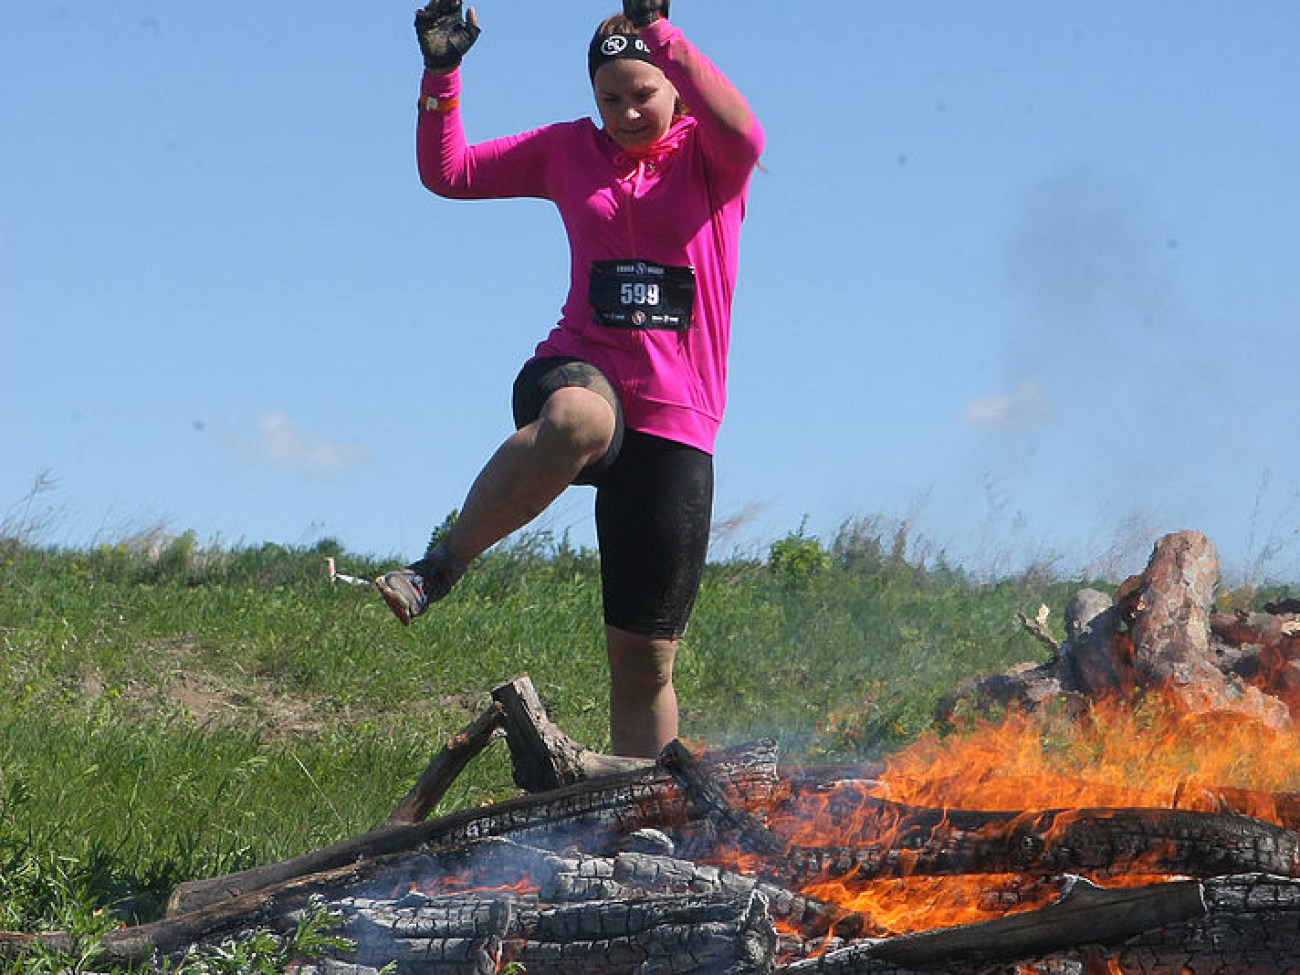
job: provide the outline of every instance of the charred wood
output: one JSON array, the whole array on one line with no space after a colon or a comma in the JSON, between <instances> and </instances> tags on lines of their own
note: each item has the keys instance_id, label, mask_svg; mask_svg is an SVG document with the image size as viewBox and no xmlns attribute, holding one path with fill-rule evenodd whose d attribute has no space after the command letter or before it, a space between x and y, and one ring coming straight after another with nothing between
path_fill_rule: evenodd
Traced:
<instances>
[{"instance_id":1,"label":"charred wood","mask_svg":"<svg viewBox=\"0 0 1300 975\"><path fill-rule=\"evenodd\" d=\"M502 959L521 963L530 975L620 975L627 972L662 973L728 973L732 975L765 975L774 969L777 934L761 895L753 894L746 898L651 898L580 905L542 910L532 928L522 928L527 940L507 942Z\"/></svg>"},{"instance_id":2,"label":"charred wood","mask_svg":"<svg viewBox=\"0 0 1300 975\"><path fill-rule=\"evenodd\" d=\"M849 881L901 876L983 873L1025 873L1036 875L1083 873L1104 877L1126 874L1182 874L1205 877L1250 871L1263 871L1286 875L1300 874L1300 834L1250 818L1175 810L1099 809L1095 810L1053 810L1026 814L1011 827L967 831L952 827L909 831L899 846L897 838L887 843L853 847L788 846L780 867L783 881L797 885L817 877L832 877Z\"/></svg>"},{"instance_id":3,"label":"charred wood","mask_svg":"<svg viewBox=\"0 0 1300 975\"><path fill-rule=\"evenodd\" d=\"M1123 971L1135 975L1218 975L1297 975L1300 971L1300 884L1291 879L1265 875L1247 875L1212 879L1204 883L1205 917L1185 925L1167 925L1142 933L1126 943L1113 957Z\"/></svg>"},{"instance_id":4,"label":"charred wood","mask_svg":"<svg viewBox=\"0 0 1300 975\"><path fill-rule=\"evenodd\" d=\"M437 805L450 785L470 761L500 734L505 710L499 703L495 702L460 732L448 740L426 768L412 788L387 818L386 823L392 825L417 823L423 821Z\"/></svg>"},{"instance_id":5,"label":"charred wood","mask_svg":"<svg viewBox=\"0 0 1300 975\"><path fill-rule=\"evenodd\" d=\"M1027 873L1039 875L1085 872L1103 877L1127 873L1173 873L1204 877L1255 871L1300 876L1300 833L1252 818L1182 810L1140 809L1051 810L1030 812L984 812L917 808L875 799L864 800L859 833L864 837L857 846L809 846L788 842L759 819L729 801L685 748L674 742L660 760L678 776L692 802L715 815L725 828L720 838L764 859L764 869L784 883L797 886L822 877L862 881L884 877L981 873Z\"/></svg>"},{"instance_id":6,"label":"charred wood","mask_svg":"<svg viewBox=\"0 0 1300 975\"><path fill-rule=\"evenodd\" d=\"M524 674L493 688L492 697L502 708L506 739L511 752L514 782L526 792L539 793L563 787L593 777L653 766L653 760L599 754L572 739L550 720L531 680Z\"/></svg>"},{"instance_id":7,"label":"charred wood","mask_svg":"<svg viewBox=\"0 0 1300 975\"><path fill-rule=\"evenodd\" d=\"M797 975L849 975L853 973L889 973L922 970L968 973L987 971L989 965L1034 958L1087 944L1119 945L1141 932L1202 917L1206 910L1199 883L1188 881L1165 883L1142 888L1103 889L1079 878L1057 903L1040 909L993 920L863 943L786 966L781 971Z\"/></svg>"},{"instance_id":8,"label":"charred wood","mask_svg":"<svg viewBox=\"0 0 1300 975\"><path fill-rule=\"evenodd\" d=\"M1300 792L1272 793L1225 787L1216 787L1212 789L1181 791L1175 795L1174 806L1181 808L1192 808L1253 817L1266 821L1276 823L1289 830L1300 831Z\"/></svg>"},{"instance_id":9,"label":"charred wood","mask_svg":"<svg viewBox=\"0 0 1300 975\"><path fill-rule=\"evenodd\" d=\"M436 899L413 893L399 901L389 903L354 900L330 906L345 918L339 933L355 943L354 951L339 953L338 960L379 968L394 962L398 972L415 972L448 975L497 971L501 940L508 930L512 916L510 899L461 897Z\"/></svg>"},{"instance_id":10,"label":"charred wood","mask_svg":"<svg viewBox=\"0 0 1300 975\"><path fill-rule=\"evenodd\" d=\"M470 889L504 888L528 878L542 903L557 904L599 900L624 900L651 895L664 896L746 898L757 892L766 899L771 916L810 938L824 937L831 933L848 939L865 933L866 920L855 912L790 889L708 865L662 855L626 851L611 857L589 855L576 851L559 854L528 847L505 837L482 841L435 860L424 856L425 864L412 864L409 877L379 878L370 886L384 885L391 889L426 884L431 877L454 876L458 885Z\"/></svg>"},{"instance_id":11,"label":"charred wood","mask_svg":"<svg viewBox=\"0 0 1300 975\"><path fill-rule=\"evenodd\" d=\"M289 881L387 854L451 848L479 838L509 834L526 840L538 836L559 846L573 842L575 837L617 837L647 826L688 822L691 811L670 773L656 767L595 778L539 796L524 796L487 807L459 811L445 817L411 825L388 825L296 857L219 877L182 883L176 887L168 903L168 916L191 912L259 890L270 892ZM769 796L776 779L776 743L764 740L717 756L716 774L743 794L754 794L759 801Z\"/></svg>"},{"instance_id":12,"label":"charred wood","mask_svg":"<svg viewBox=\"0 0 1300 975\"><path fill-rule=\"evenodd\" d=\"M286 914L305 907L314 899L369 882L376 873L392 866L391 862L376 859L290 881L280 886L272 898L259 890L212 905L205 909L144 924L111 930L101 936L99 960L111 965L134 966L162 956L176 956L192 945L223 940L244 931L262 927L272 927ZM37 945L61 951L71 950L74 940L67 932L48 932L28 935L0 932L0 956L15 955Z\"/></svg>"}]
</instances>

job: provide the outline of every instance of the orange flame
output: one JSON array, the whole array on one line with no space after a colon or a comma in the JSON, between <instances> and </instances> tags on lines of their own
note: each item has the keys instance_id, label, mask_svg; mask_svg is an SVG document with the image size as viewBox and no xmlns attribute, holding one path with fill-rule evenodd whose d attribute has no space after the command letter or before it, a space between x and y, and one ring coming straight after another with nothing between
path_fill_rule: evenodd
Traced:
<instances>
[{"instance_id":1,"label":"orange flame","mask_svg":"<svg viewBox=\"0 0 1300 975\"><path fill-rule=\"evenodd\" d=\"M1186 701L1155 694L1138 703L1114 701L1096 705L1086 718L1011 714L1002 724L978 723L966 732L943 737L931 734L886 760L886 772L880 777L884 796L910 804L977 809L1006 809L1127 806L1221 809L1223 796L1246 797L1251 808L1235 810L1278 823L1274 794L1300 789L1300 738L1294 730L1280 730L1236 712L1188 710Z\"/></svg>"},{"instance_id":2,"label":"orange flame","mask_svg":"<svg viewBox=\"0 0 1300 975\"><path fill-rule=\"evenodd\" d=\"M1181 693L1096 704L1086 716L1012 713L1000 722L982 721L949 735L930 734L885 761L883 772L872 782L845 783L823 794L780 802L768 823L784 837L801 846L849 846L888 849L906 837L916 846L948 825L944 818L922 829L894 818L877 800L930 809L999 812L1061 810L1045 837L1077 820L1079 810L1117 808L1174 808L1213 812L1232 811L1293 828L1300 814L1300 781L1300 736L1293 730L1281 730L1246 713L1196 708L1194 695ZM1042 907L1059 896L1055 883L1006 873L954 877L901 876L869 881L824 877L806 885L803 892L865 915L873 932L898 934L981 920ZM1111 887L1148 884L1168 877L1136 860L1124 876L1096 878ZM1097 973L1124 974L1112 959L1098 962ZM1009 829L1017 822L1013 817L990 829Z\"/></svg>"}]
</instances>

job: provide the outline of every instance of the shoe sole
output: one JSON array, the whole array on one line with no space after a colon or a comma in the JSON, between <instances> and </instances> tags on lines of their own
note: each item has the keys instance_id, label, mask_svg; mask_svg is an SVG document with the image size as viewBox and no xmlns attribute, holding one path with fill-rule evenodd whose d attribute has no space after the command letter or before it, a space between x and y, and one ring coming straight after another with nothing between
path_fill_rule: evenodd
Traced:
<instances>
[{"instance_id":1,"label":"shoe sole","mask_svg":"<svg viewBox=\"0 0 1300 975\"><path fill-rule=\"evenodd\" d=\"M376 587L390 609L404 626L409 626L412 618L409 607L405 598L400 592L386 584L382 577L375 580Z\"/></svg>"}]
</instances>

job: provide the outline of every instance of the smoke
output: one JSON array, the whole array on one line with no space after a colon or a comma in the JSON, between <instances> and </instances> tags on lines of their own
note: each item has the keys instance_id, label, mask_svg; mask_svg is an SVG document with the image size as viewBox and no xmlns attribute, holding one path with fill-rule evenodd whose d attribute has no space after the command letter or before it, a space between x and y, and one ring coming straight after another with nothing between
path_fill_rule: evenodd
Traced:
<instances>
[{"instance_id":1,"label":"smoke","mask_svg":"<svg viewBox=\"0 0 1300 975\"><path fill-rule=\"evenodd\" d=\"M1140 182L1095 164L1077 163L1050 174L1024 194L1005 241L1005 283L1011 311L996 390L967 406L966 422L984 429L1045 423L1051 417L1066 424L1113 413L1116 407L1162 410L1160 404L1170 386L1196 365L1189 357L1198 330L1181 306L1171 269L1179 243L1158 211L1152 190Z\"/></svg>"},{"instance_id":2,"label":"smoke","mask_svg":"<svg viewBox=\"0 0 1300 975\"><path fill-rule=\"evenodd\" d=\"M963 420L972 437L965 484L978 475L985 484L1000 484L1009 497L990 509L980 535L981 549L1068 537L1071 550L1137 524L1160 523L1150 513L1181 513L1166 491L1184 491L1201 461L1194 450L1217 420L1213 399L1203 396L1210 357L1200 339L1205 330L1186 309L1177 285L1180 243L1169 219L1161 214L1154 187L1100 164L1079 161L1051 172L1025 190L1012 213L1004 243L1005 324L986 392L966 403Z\"/></svg>"},{"instance_id":3,"label":"smoke","mask_svg":"<svg viewBox=\"0 0 1300 975\"><path fill-rule=\"evenodd\" d=\"M1101 343L1114 343L1114 351L1171 336L1181 318L1164 251L1177 250L1177 239L1161 229L1151 191L1143 184L1097 166L1077 164L1050 176L1028 191L1006 246L1006 284L1020 304L1025 326L1038 335L1064 344L1060 351L1083 358L1109 355L1111 349Z\"/></svg>"}]
</instances>

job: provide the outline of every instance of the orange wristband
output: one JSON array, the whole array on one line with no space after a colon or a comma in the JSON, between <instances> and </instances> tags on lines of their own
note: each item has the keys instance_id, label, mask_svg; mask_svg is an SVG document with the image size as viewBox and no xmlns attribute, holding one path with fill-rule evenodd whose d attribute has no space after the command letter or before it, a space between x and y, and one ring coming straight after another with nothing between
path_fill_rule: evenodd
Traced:
<instances>
[{"instance_id":1,"label":"orange wristband","mask_svg":"<svg viewBox=\"0 0 1300 975\"><path fill-rule=\"evenodd\" d=\"M421 97L420 108L426 112L444 113L459 107L460 98L458 94L443 98L438 98L432 95Z\"/></svg>"}]
</instances>

